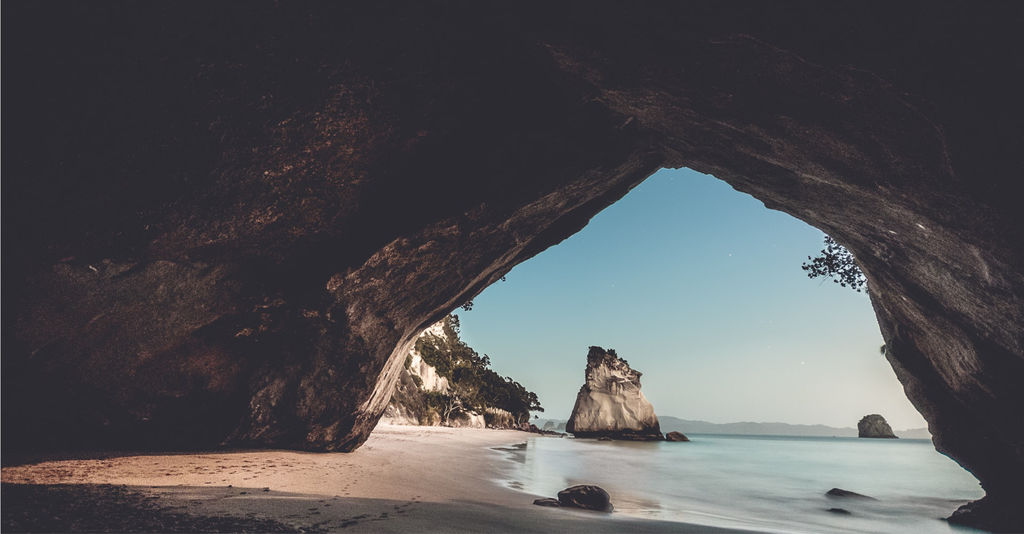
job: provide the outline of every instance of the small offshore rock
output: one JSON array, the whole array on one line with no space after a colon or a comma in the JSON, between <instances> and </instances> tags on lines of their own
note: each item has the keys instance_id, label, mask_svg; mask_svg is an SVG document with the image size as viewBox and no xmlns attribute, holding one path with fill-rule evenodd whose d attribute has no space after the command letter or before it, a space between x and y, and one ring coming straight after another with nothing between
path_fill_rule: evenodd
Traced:
<instances>
[{"instance_id":1,"label":"small offshore rock","mask_svg":"<svg viewBox=\"0 0 1024 534\"><path fill-rule=\"evenodd\" d=\"M539 499L535 499L533 502L534 505L549 507L559 507L562 505L558 499L550 498L541 498Z\"/></svg>"},{"instance_id":2,"label":"small offshore rock","mask_svg":"<svg viewBox=\"0 0 1024 534\"><path fill-rule=\"evenodd\" d=\"M855 498L871 500L877 500L875 498L854 492L838 488L833 488L827 492L826 496L832 497L843 498Z\"/></svg>"},{"instance_id":3,"label":"small offshore rock","mask_svg":"<svg viewBox=\"0 0 1024 534\"><path fill-rule=\"evenodd\" d=\"M690 441L688 437L681 433L676 431L672 431L665 435L665 440L672 442L688 442Z\"/></svg>"},{"instance_id":4,"label":"small offshore rock","mask_svg":"<svg viewBox=\"0 0 1024 534\"><path fill-rule=\"evenodd\" d=\"M851 512L845 509L841 508L836 508L835 507L827 509L828 512L841 515L851 515Z\"/></svg>"},{"instance_id":5,"label":"small offshore rock","mask_svg":"<svg viewBox=\"0 0 1024 534\"><path fill-rule=\"evenodd\" d=\"M858 437L863 438L874 438L897 439L890 426L882 416L878 414L871 414L863 417L858 423Z\"/></svg>"},{"instance_id":6,"label":"small offshore rock","mask_svg":"<svg viewBox=\"0 0 1024 534\"><path fill-rule=\"evenodd\" d=\"M574 507L585 509L601 511L611 511L612 507L609 494L603 489L597 486L591 485L577 485L564 489L558 493L558 500L561 506Z\"/></svg>"}]
</instances>

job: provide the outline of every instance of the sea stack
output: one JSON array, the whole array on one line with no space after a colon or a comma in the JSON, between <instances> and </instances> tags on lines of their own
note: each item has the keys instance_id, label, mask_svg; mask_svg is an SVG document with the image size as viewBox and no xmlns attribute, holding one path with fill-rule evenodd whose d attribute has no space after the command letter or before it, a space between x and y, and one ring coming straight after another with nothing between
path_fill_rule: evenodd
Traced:
<instances>
[{"instance_id":1,"label":"sea stack","mask_svg":"<svg viewBox=\"0 0 1024 534\"><path fill-rule=\"evenodd\" d=\"M618 357L614 350L591 346L588 353L584 384L580 390L570 418L566 425L566 431L578 437L603 437L630 440L663 440L659 423L653 407L640 390L641 373L630 368L626 361Z\"/></svg>"},{"instance_id":2,"label":"sea stack","mask_svg":"<svg viewBox=\"0 0 1024 534\"><path fill-rule=\"evenodd\" d=\"M897 439L888 423L885 421L884 417L878 414L871 414L863 417L858 423L858 437L863 438L878 438Z\"/></svg>"}]
</instances>

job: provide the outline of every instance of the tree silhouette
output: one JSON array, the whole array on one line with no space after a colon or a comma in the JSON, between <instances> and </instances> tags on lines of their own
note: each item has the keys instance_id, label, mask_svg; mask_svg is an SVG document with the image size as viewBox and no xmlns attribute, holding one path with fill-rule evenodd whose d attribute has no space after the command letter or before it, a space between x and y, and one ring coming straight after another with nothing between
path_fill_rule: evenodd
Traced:
<instances>
[{"instance_id":1,"label":"tree silhouette","mask_svg":"<svg viewBox=\"0 0 1024 534\"><path fill-rule=\"evenodd\" d=\"M842 287L849 287L858 292L867 289L867 284L864 276L851 253L827 234L824 239L825 248L821 251L819 256L813 258L808 256L809 263L803 263L801 268L805 271L810 279L821 277L828 278Z\"/></svg>"}]
</instances>

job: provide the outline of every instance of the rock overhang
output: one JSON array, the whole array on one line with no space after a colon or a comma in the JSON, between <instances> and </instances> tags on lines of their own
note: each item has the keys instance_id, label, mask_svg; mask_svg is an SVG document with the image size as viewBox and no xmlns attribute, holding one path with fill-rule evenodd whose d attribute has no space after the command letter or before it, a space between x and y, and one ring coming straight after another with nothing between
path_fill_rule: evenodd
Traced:
<instances>
[{"instance_id":1,"label":"rock overhang","mask_svg":"<svg viewBox=\"0 0 1024 534\"><path fill-rule=\"evenodd\" d=\"M358 447L386 404L396 360L418 332L524 260L570 235L662 165L694 167L822 229L855 253L872 287L871 297L894 369L933 432L935 445L974 473L997 503L1014 500L1024 473L1021 379L1024 375L1024 228L1015 178L1022 170L1021 84L1019 6L1007 5L798 6L788 9L743 3L728 6L559 4L539 13L519 7L416 3L395 11L385 6L260 4L249 9L68 4L58 11L23 2L10 7L4 42L24 49L6 62L8 107L4 191L4 422L6 439L66 446L64 435L75 434L83 445L207 446L221 441L326 450ZM119 33L119 27L146 27L145 33ZM229 27L233 44L218 47Z\"/></svg>"}]
</instances>

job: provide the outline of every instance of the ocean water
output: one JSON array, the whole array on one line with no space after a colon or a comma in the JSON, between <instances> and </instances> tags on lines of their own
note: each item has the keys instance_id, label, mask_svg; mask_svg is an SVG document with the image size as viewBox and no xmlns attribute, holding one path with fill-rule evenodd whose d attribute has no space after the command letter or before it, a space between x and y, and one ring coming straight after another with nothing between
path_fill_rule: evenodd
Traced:
<instances>
[{"instance_id":1,"label":"ocean water","mask_svg":"<svg viewBox=\"0 0 1024 534\"><path fill-rule=\"evenodd\" d=\"M609 491L617 514L769 532L802 533L842 532L875 533L981 532L947 524L944 520L961 504L984 496L976 479L950 459L935 451L929 440L873 440L852 438L692 435L689 443L646 443L535 437L520 445L501 449L510 461L503 463L508 475L500 483L528 493L555 497L558 491L574 484L596 484ZM873 497L878 501L828 497L824 494L833 486ZM829 512L830 507L846 509L850 515Z\"/></svg>"}]
</instances>

